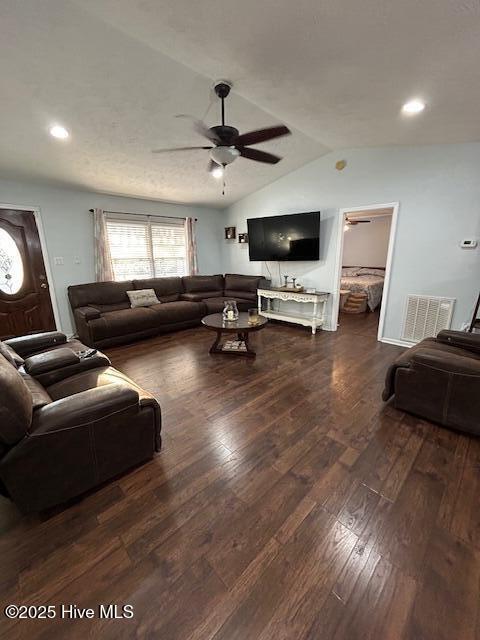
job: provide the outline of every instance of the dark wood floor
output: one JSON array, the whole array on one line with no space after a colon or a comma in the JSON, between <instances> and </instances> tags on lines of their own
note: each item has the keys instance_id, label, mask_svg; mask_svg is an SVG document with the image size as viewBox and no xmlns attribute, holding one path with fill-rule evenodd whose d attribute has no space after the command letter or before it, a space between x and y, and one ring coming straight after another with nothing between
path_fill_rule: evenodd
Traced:
<instances>
[{"instance_id":1,"label":"dark wood floor","mask_svg":"<svg viewBox=\"0 0 480 640\"><path fill-rule=\"evenodd\" d=\"M58 620L15 623L2 618L0 635L10 638L157 638L163 640L356 640L468 640L480 636L479 603L480 557L480 442L385 407L380 400L385 368L401 349L377 342L375 314L360 317L341 316L341 330L312 337L306 329L272 324L253 338L259 354L255 361L208 355L212 334L199 328L110 350L113 363L155 394L163 406L165 447L157 458L62 511L43 518L22 518L7 501L0 501L0 550L2 603L74 603L79 607L110 603L134 605L133 620Z\"/></svg>"}]
</instances>

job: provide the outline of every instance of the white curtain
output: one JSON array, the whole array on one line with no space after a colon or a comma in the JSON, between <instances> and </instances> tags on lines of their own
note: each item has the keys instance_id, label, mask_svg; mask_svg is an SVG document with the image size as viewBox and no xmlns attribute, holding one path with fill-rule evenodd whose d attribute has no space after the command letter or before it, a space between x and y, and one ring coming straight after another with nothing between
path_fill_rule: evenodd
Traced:
<instances>
[{"instance_id":1,"label":"white curtain","mask_svg":"<svg viewBox=\"0 0 480 640\"><path fill-rule=\"evenodd\" d=\"M105 212L99 208L94 208L94 219L95 260L95 273L96 281L114 281L114 276L108 237Z\"/></svg>"},{"instance_id":2,"label":"white curtain","mask_svg":"<svg viewBox=\"0 0 480 640\"><path fill-rule=\"evenodd\" d=\"M187 275L195 275L198 273L197 254L197 250L195 234L195 219L188 217L185 220L185 234L186 256Z\"/></svg>"}]
</instances>

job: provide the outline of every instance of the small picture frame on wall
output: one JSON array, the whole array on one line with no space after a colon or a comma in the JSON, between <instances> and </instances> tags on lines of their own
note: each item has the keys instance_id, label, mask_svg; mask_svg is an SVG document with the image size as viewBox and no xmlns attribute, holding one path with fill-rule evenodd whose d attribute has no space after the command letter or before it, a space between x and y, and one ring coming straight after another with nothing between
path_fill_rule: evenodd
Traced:
<instances>
[{"instance_id":1,"label":"small picture frame on wall","mask_svg":"<svg viewBox=\"0 0 480 640\"><path fill-rule=\"evenodd\" d=\"M230 240L232 240L236 238L236 227L232 226L233 227L226 227L225 230L225 239Z\"/></svg>"},{"instance_id":2,"label":"small picture frame on wall","mask_svg":"<svg viewBox=\"0 0 480 640\"><path fill-rule=\"evenodd\" d=\"M248 243L248 234L246 233L239 233L238 236L238 242L241 243Z\"/></svg>"}]
</instances>

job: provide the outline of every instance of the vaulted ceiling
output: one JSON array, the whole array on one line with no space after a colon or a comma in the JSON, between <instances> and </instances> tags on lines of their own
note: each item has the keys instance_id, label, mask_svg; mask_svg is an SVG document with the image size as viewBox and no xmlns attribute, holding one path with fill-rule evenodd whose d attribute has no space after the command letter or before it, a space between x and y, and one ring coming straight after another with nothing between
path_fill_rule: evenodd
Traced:
<instances>
[{"instance_id":1,"label":"vaulted ceiling","mask_svg":"<svg viewBox=\"0 0 480 640\"><path fill-rule=\"evenodd\" d=\"M345 147L475 141L480 139L480 64L480 10L478 0L362 0L261 0L51 0L1 0L0 71L3 89L0 104L0 175L50 181L100 191L180 202L225 206L319 156ZM154 156L152 148L203 144L187 120L175 118L181 112L205 119L209 126L219 123L219 106L211 92L213 81L221 77L233 81L235 87L227 102L227 120L242 132L283 122L291 128L294 135L258 146L285 157L278 165L263 165L240 158L227 169L227 194L222 197L220 184L206 172L208 151L196 151ZM412 96L424 99L428 107L417 117L402 116L401 105ZM49 125L59 122L72 132L68 141L57 141L48 135Z\"/></svg>"}]
</instances>

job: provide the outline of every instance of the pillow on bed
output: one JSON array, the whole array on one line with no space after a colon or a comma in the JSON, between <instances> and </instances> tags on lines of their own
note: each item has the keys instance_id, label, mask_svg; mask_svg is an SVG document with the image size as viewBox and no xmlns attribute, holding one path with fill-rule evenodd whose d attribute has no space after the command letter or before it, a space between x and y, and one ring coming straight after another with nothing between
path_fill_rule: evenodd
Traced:
<instances>
[{"instance_id":1,"label":"pillow on bed","mask_svg":"<svg viewBox=\"0 0 480 640\"><path fill-rule=\"evenodd\" d=\"M385 269L368 268L367 266L367 268L363 268L359 269L358 274L359 275L373 275L378 276L385 277Z\"/></svg>"},{"instance_id":2,"label":"pillow on bed","mask_svg":"<svg viewBox=\"0 0 480 640\"><path fill-rule=\"evenodd\" d=\"M346 277L351 276L357 276L360 269L360 267L342 267L342 276Z\"/></svg>"}]
</instances>

